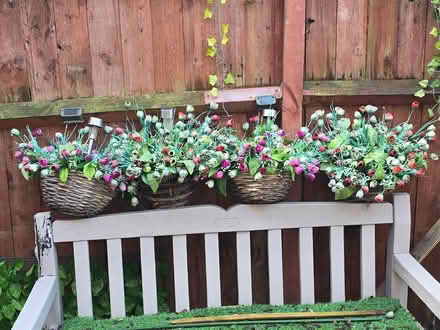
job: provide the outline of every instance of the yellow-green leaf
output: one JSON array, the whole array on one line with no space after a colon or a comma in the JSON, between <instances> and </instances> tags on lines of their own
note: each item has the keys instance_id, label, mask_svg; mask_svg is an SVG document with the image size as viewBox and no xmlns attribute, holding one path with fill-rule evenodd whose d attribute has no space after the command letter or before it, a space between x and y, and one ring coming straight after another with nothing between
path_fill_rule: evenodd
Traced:
<instances>
[{"instance_id":1,"label":"yellow-green leaf","mask_svg":"<svg viewBox=\"0 0 440 330\"><path fill-rule=\"evenodd\" d=\"M223 24L222 26L223 34L228 34L229 30L229 24Z\"/></svg>"},{"instance_id":2,"label":"yellow-green leaf","mask_svg":"<svg viewBox=\"0 0 440 330\"><path fill-rule=\"evenodd\" d=\"M437 38L439 34L438 31L437 27L433 27L430 33L430 35L435 36L433 37Z\"/></svg>"},{"instance_id":3,"label":"yellow-green leaf","mask_svg":"<svg viewBox=\"0 0 440 330\"><path fill-rule=\"evenodd\" d=\"M59 173L59 178L62 183L66 183L68 178L68 174L69 174L68 168L62 168Z\"/></svg>"},{"instance_id":4,"label":"yellow-green leaf","mask_svg":"<svg viewBox=\"0 0 440 330\"><path fill-rule=\"evenodd\" d=\"M425 95L425 91L422 89L421 89L417 91L414 95L417 97L423 98Z\"/></svg>"},{"instance_id":5,"label":"yellow-green leaf","mask_svg":"<svg viewBox=\"0 0 440 330\"><path fill-rule=\"evenodd\" d=\"M217 41L218 40L214 37L209 37L211 38L207 38L209 48L210 47L214 47L216 45Z\"/></svg>"},{"instance_id":6,"label":"yellow-green leaf","mask_svg":"<svg viewBox=\"0 0 440 330\"><path fill-rule=\"evenodd\" d=\"M341 200L346 199L353 195L354 191L355 193L355 188L350 186L342 189L337 190L335 194L335 200Z\"/></svg>"},{"instance_id":7,"label":"yellow-green leaf","mask_svg":"<svg viewBox=\"0 0 440 330\"><path fill-rule=\"evenodd\" d=\"M208 8L206 8L204 12L204 19L211 19L213 16L213 12Z\"/></svg>"},{"instance_id":8,"label":"yellow-green leaf","mask_svg":"<svg viewBox=\"0 0 440 330\"><path fill-rule=\"evenodd\" d=\"M215 57L216 55L216 48L214 47L209 47L207 50L207 51L206 55L210 57Z\"/></svg>"},{"instance_id":9,"label":"yellow-green leaf","mask_svg":"<svg viewBox=\"0 0 440 330\"><path fill-rule=\"evenodd\" d=\"M215 75L209 75L209 83L211 86L215 86L217 82L217 76Z\"/></svg>"},{"instance_id":10,"label":"yellow-green leaf","mask_svg":"<svg viewBox=\"0 0 440 330\"><path fill-rule=\"evenodd\" d=\"M213 97L217 97L218 95L218 89L215 87L213 87L210 92L210 93Z\"/></svg>"},{"instance_id":11,"label":"yellow-green leaf","mask_svg":"<svg viewBox=\"0 0 440 330\"><path fill-rule=\"evenodd\" d=\"M423 88L427 88L429 83L429 80L425 80L427 79L419 81L419 85Z\"/></svg>"},{"instance_id":12,"label":"yellow-green leaf","mask_svg":"<svg viewBox=\"0 0 440 330\"><path fill-rule=\"evenodd\" d=\"M226 35L224 35L222 39L222 45L226 45L229 41L229 37Z\"/></svg>"},{"instance_id":13,"label":"yellow-green leaf","mask_svg":"<svg viewBox=\"0 0 440 330\"><path fill-rule=\"evenodd\" d=\"M438 40L435 44L435 48L438 50L440 50L440 40Z\"/></svg>"},{"instance_id":14,"label":"yellow-green leaf","mask_svg":"<svg viewBox=\"0 0 440 330\"><path fill-rule=\"evenodd\" d=\"M228 0L221 0L221 4L225 4L227 1Z\"/></svg>"},{"instance_id":15,"label":"yellow-green leaf","mask_svg":"<svg viewBox=\"0 0 440 330\"><path fill-rule=\"evenodd\" d=\"M235 80L234 76L231 72L229 73L228 73L224 80L225 84L231 84L229 85L235 84Z\"/></svg>"}]
</instances>

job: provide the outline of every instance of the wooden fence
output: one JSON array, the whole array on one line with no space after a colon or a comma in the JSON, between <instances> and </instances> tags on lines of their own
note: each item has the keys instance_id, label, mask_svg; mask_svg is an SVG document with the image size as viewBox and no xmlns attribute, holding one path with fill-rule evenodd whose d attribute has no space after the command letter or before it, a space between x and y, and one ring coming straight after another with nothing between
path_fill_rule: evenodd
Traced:
<instances>
[{"instance_id":1,"label":"wooden fence","mask_svg":"<svg viewBox=\"0 0 440 330\"><path fill-rule=\"evenodd\" d=\"M131 96L149 94L147 108L156 108L163 104L182 105L189 102L201 105L206 102L202 91L208 88L208 76L223 64L205 56L206 38L217 33L219 23L229 23L231 40L225 50L225 67L236 74L237 88L272 86L282 93L282 125L291 135L314 110L334 103L351 112L359 106L367 103L385 106L398 121L406 118L418 80L426 76L425 64L434 52L433 39L428 35L434 22L428 1L380 0L229 0L213 20L203 20L204 0L0 0L0 104L0 151L3 155L0 160L0 257L31 256L34 249L32 215L45 207L40 201L38 182L28 184L17 171L14 156L14 143L8 132L11 127L21 128L28 124L52 132L64 129L61 119L56 115L62 105L81 105L86 112L103 112L98 115L113 125L117 125L129 115L121 105ZM440 206L437 187L440 183L440 163L432 163L426 176L412 181L406 191L410 191L413 214L412 246L418 242L440 216ZM345 229L346 278L359 279L346 282L347 299L360 297L359 228L349 227ZM328 299L329 280L328 229L319 229L314 238L317 301ZM203 237L195 235L188 240L190 273L190 301L193 306L203 306L205 275L192 265L203 261ZM325 177L320 177L314 185L298 181L291 193L291 200L332 200ZM297 254L299 234L294 229L283 232L284 249L293 255L284 255L285 276L299 281ZM261 232L252 233L252 266L267 269L267 237ZM226 104L233 117L237 128L257 110L251 101ZM234 288L236 269L221 268L222 283L232 283L221 288L224 302L237 302L237 292ZM383 282L387 227L377 229L378 283ZM194 197L194 204L215 203L226 207L234 203L202 187ZM236 258L233 236L223 233L220 238L220 260ZM268 278L253 278L254 301L260 303L268 301ZM413 295L409 301L410 310L427 325L433 317ZM440 266L435 261L440 255L440 248L436 248L422 264L439 280ZM299 297L298 286L291 280L284 289L287 302L297 302ZM116 201L113 210L125 210L127 205ZM416 125L426 116L421 112L413 120ZM432 150L440 152L439 143Z\"/></svg>"}]
</instances>

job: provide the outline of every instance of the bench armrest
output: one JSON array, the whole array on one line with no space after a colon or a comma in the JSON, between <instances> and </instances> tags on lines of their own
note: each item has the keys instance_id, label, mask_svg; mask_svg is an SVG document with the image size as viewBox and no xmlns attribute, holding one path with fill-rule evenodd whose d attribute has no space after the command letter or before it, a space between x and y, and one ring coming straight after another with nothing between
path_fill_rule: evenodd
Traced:
<instances>
[{"instance_id":1,"label":"bench armrest","mask_svg":"<svg viewBox=\"0 0 440 330\"><path fill-rule=\"evenodd\" d=\"M50 311L57 297L57 278L54 276L46 276L38 279L33 288L29 296L12 329L13 330L21 330L25 329L30 330L41 330L45 324Z\"/></svg>"},{"instance_id":2,"label":"bench armrest","mask_svg":"<svg viewBox=\"0 0 440 330\"><path fill-rule=\"evenodd\" d=\"M429 274L410 254L404 253L402 254L394 254L394 271L416 294L428 307L436 316L438 318L440 318L440 283Z\"/></svg>"}]
</instances>

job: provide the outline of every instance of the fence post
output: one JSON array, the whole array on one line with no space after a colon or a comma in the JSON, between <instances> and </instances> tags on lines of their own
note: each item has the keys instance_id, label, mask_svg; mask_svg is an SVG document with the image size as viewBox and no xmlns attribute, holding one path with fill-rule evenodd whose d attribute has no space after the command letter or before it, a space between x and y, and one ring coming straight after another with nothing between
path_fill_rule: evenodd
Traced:
<instances>
[{"instance_id":1,"label":"fence post","mask_svg":"<svg viewBox=\"0 0 440 330\"><path fill-rule=\"evenodd\" d=\"M63 324L64 317L63 313L62 300L60 292L60 288L57 255L55 245L53 238L52 225L50 216L50 212L43 212L35 214L34 218L35 232L36 256L38 260L40 277L51 276L55 276L57 279L57 294L46 321L46 328L50 330L61 329Z\"/></svg>"}]
</instances>

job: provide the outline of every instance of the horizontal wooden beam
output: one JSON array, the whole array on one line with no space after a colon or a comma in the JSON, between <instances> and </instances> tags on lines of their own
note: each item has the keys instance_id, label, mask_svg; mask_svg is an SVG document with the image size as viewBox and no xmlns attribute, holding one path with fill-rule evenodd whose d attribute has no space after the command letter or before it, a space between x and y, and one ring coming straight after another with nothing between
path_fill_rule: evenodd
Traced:
<instances>
[{"instance_id":1,"label":"horizontal wooden beam","mask_svg":"<svg viewBox=\"0 0 440 330\"><path fill-rule=\"evenodd\" d=\"M397 95L401 96L408 95L413 95L420 87L418 84L418 80L339 80L335 81L304 81L304 96L317 97L356 96L366 96L370 95L375 96L390 96Z\"/></svg>"},{"instance_id":2,"label":"horizontal wooden beam","mask_svg":"<svg viewBox=\"0 0 440 330\"><path fill-rule=\"evenodd\" d=\"M125 97L113 96L97 97L79 98L50 101L26 102L16 103L0 104L0 120L36 117L59 116L61 108L72 107L81 107L84 114L104 113L141 109L157 109L165 107L174 107L185 106L189 104L197 106L208 104L213 101L218 102L231 102L254 101L257 96L264 95L274 95L278 98L281 98L281 88L278 86L270 87L248 88L226 90L220 91L217 97L213 98L205 91L193 91L166 93L160 93L148 95L130 96Z\"/></svg>"}]
</instances>

